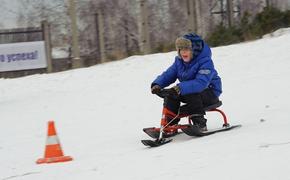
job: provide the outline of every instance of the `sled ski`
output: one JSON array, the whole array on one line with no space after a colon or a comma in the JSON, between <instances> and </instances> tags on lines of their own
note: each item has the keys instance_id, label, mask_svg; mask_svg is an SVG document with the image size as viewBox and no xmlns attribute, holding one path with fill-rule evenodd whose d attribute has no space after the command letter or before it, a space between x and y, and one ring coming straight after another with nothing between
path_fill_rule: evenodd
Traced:
<instances>
[{"instance_id":1,"label":"sled ski","mask_svg":"<svg viewBox=\"0 0 290 180\"><path fill-rule=\"evenodd\" d=\"M157 147L168 143L172 141L172 139L161 138L163 139L149 140L141 140L142 143L146 146L153 147Z\"/></svg>"},{"instance_id":2,"label":"sled ski","mask_svg":"<svg viewBox=\"0 0 290 180\"><path fill-rule=\"evenodd\" d=\"M214 133L231 130L231 129L241 127L241 125L237 125L221 127L221 128L210 129L207 131L200 131L199 128L193 125L187 124L189 125L182 125L183 127L187 127L185 128L180 128L182 132L180 132L169 134L164 134L163 137L166 138L173 137L182 133L185 133L186 135L193 136L203 136L210 135ZM143 131L152 138L157 139L159 136L160 135L159 128L151 127L147 128L143 128Z\"/></svg>"},{"instance_id":3,"label":"sled ski","mask_svg":"<svg viewBox=\"0 0 290 180\"><path fill-rule=\"evenodd\" d=\"M156 140L141 140L142 143L146 146L153 147L157 147L168 143L172 141L172 139L167 139L170 137L172 137L183 132L185 134L189 136L197 137L201 137L211 135L220 132L228 131L232 129L241 127L241 125L226 126L219 128L213 129L206 131L199 131L201 130L197 127L193 125L185 125L188 127L180 130L182 130L182 132L179 132L174 135L170 136L163 135L163 138L158 140L159 134L158 128L144 128L143 131L151 137L155 139Z\"/></svg>"},{"instance_id":4,"label":"sled ski","mask_svg":"<svg viewBox=\"0 0 290 180\"><path fill-rule=\"evenodd\" d=\"M218 128L206 131L199 131L201 130L197 127L193 125L191 125L187 128L183 129L181 129L186 135L200 137L209 135L220 132L231 130L231 129L241 127L241 125L226 126L221 128Z\"/></svg>"},{"instance_id":5,"label":"sled ski","mask_svg":"<svg viewBox=\"0 0 290 180\"><path fill-rule=\"evenodd\" d=\"M155 139L159 138L160 134L160 128L150 127L148 128L143 128L143 130L146 134ZM182 133L183 132L177 132L173 133L169 133L163 134L163 137L166 138L172 137Z\"/></svg>"}]
</instances>

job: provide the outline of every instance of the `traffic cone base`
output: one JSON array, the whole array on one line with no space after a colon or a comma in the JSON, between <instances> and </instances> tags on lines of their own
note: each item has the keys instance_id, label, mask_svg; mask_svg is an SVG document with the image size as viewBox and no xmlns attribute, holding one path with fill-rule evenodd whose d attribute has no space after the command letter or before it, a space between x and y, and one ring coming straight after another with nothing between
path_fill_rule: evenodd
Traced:
<instances>
[{"instance_id":1,"label":"traffic cone base","mask_svg":"<svg viewBox=\"0 0 290 180\"><path fill-rule=\"evenodd\" d=\"M69 156L64 156L60 143L60 142L56 133L56 131L54 125L54 121L49 121L48 124L48 130L45 149L44 158L41 158L36 161L37 164L47 163L51 163L64 162L73 160L73 158Z\"/></svg>"},{"instance_id":2,"label":"traffic cone base","mask_svg":"<svg viewBox=\"0 0 290 180\"><path fill-rule=\"evenodd\" d=\"M36 161L37 164L47 163L51 163L64 162L73 160L73 158L69 156L60 156L62 157L57 157L45 158L41 158Z\"/></svg>"}]
</instances>

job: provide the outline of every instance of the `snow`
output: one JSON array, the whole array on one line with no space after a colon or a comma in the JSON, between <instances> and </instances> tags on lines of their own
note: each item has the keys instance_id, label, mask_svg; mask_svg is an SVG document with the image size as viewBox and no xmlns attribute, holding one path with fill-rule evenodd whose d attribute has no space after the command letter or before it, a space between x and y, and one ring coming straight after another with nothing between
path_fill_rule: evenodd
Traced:
<instances>
[{"instance_id":1,"label":"snow","mask_svg":"<svg viewBox=\"0 0 290 180\"><path fill-rule=\"evenodd\" d=\"M68 58L69 56L69 48L67 47L54 47L52 50L52 58L56 58L54 59L61 58Z\"/></svg>"},{"instance_id":2,"label":"snow","mask_svg":"<svg viewBox=\"0 0 290 180\"><path fill-rule=\"evenodd\" d=\"M289 49L290 33L286 33L279 36L266 38L251 42L215 48L213 50L213 57L215 65L223 81L224 92L221 97L223 104L222 109L227 113L230 124L242 124L242 128L201 138L194 138L183 135L177 136L172 143L156 148L147 148L141 144L140 139L149 139L141 130L145 127L159 126L162 106L162 99L151 94L149 89L151 81L160 73L173 62L176 52L130 57L121 61L108 63L86 68L51 74L34 75L15 79L0 79L0 113L1 117L0 146L0 180L15 179L39 179L43 180L58 179L64 180L95 179L154 179L158 180L179 179L197 179L210 180L214 179L233 180L258 179L269 180L290 179L289 173L290 167L290 103L289 99L290 85L289 81L290 57ZM64 153L73 157L73 161L62 163L37 165L35 161L43 156L48 120L54 120ZM222 123L220 116L214 113L208 113L207 117L209 128L220 127Z\"/></svg>"},{"instance_id":3,"label":"snow","mask_svg":"<svg viewBox=\"0 0 290 180\"><path fill-rule=\"evenodd\" d=\"M280 29L279 29L271 33L264 35L263 38L276 37L281 36L287 34L289 34L290 32L290 28L282 28Z\"/></svg>"}]
</instances>

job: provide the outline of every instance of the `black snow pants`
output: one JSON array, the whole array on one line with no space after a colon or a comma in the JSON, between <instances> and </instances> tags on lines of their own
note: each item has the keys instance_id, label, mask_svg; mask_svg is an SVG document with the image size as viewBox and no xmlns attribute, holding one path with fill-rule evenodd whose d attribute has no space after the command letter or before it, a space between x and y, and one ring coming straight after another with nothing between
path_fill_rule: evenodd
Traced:
<instances>
[{"instance_id":1,"label":"black snow pants","mask_svg":"<svg viewBox=\"0 0 290 180\"><path fill-rule=\"evenodd\" d=\"M189 94L175 98L168 97L164 99L164 103L163 106L175 114L177 114L179 110L181 102L186 104L185 105L185 110L187 114L192 115L192 114L205 115L204 107L217 103L219 100L218 98L211 89L205 89L205 90L199 93ZM179 119L174 120L174 124L178 124Z\"/></svg>"}]
</instances>

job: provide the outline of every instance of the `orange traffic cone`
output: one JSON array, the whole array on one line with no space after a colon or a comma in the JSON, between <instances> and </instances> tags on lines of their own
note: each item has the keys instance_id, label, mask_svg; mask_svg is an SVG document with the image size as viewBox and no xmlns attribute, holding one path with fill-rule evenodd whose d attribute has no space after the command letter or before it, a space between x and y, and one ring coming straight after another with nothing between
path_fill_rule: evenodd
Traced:
<instances>
[{"instance_id":1,"label":"orange traffic cone","mask_svg":"<svg viewBox=\"0 0 290 180\"><path fill-rule=\"evenodd\" d=\"M60 143L59 139L57 136L56 131L54 125L54 121L49 121L48 124L48 132L46 142L46 146L45 151L44 158L41 158L36 161L37 164L46 163L53 163L60 162L71 161L72 159L72 157L68 156L64 156Z\"/></svg>"}]
</instances>

